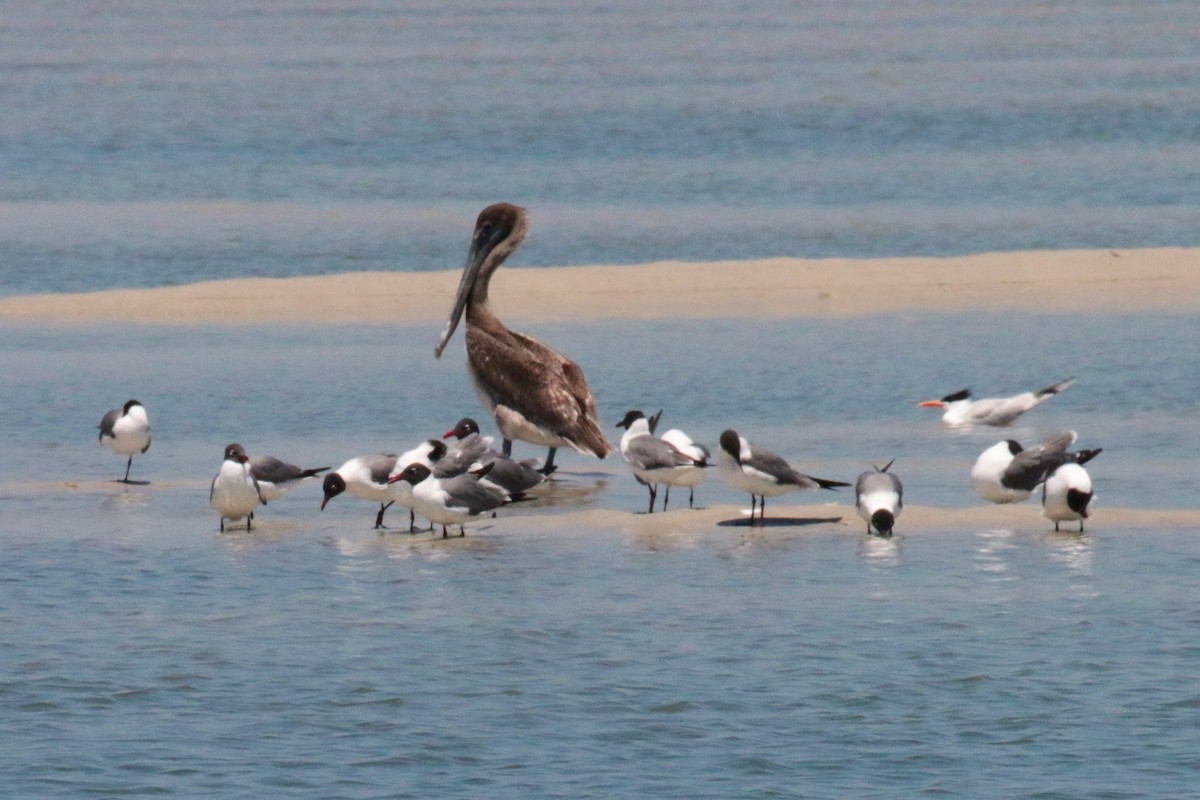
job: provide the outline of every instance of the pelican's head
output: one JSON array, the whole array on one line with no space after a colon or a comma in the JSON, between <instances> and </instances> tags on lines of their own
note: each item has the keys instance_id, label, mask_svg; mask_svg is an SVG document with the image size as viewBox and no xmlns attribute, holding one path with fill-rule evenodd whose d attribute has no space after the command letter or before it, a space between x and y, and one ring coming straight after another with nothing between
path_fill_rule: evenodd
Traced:
<instances>
[{"instance_id":1,"label":"pelican's head","mask_svg":"<svg viewBox=\"0 0 1200 800\"><path fill-rule=\"evenodd\" d=\"M527 232L527 214L524 208L508 203L498 203L485 208L478 216L468 255L453 306L441 337L435 349L435 357L439 357L453 334L469 302L486 303L488 285L492 272L518 247Z\"/></svg>"}]
</instances>

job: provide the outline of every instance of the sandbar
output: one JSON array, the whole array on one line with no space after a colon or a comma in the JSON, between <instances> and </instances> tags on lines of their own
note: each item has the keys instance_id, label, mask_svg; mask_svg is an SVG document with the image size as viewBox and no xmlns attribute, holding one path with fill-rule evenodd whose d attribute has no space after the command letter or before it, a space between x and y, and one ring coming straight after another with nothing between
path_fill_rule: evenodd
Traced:
<instances>
[{"instance_id":1,"label":"sandbar","mask_svg":"<svg viewBox=\"0 0 1200 800\"><path fill-rule=\"evenodd\" d=\"M956 314L976 311L1080 314L1115 313L1195 313L1200 310L1200 247L1002 252L938 258L822 259L778 258L752 260L538 268L504 266L493 279L491 297L496 311L504 320L557 322L577 320L640 319L788 318L916 313ZM46 324L124 323L153 325L268 324L426 324L444 321L459 281L458 269L433 272L361 272L309 277L231 279L157 288L108 290L73 294L41 294L0 298L0 322Z\"/></svg>"}]
</instances>

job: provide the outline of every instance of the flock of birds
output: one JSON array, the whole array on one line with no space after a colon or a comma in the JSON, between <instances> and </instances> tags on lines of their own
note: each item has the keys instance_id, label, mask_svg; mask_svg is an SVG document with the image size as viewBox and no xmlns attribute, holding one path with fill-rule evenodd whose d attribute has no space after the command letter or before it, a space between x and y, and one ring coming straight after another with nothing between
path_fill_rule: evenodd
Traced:
<instances>
[{"instance_id":1,"label":"flock of birds","mask_svg":"<svg viewBox=\"0 0 1200 800\"><path fill-rule=\"evenodd\" d=\"M439 358L464 316L468 373L481 403L494 420L503 438L500 452L472 418L463 418L440 439L430 439L402 454L377 453L355 457L330 473L330 467L302 468L269 456L248 457L240 443L230 443L210 488L210 504L220 515L220 526L245 519L249 531L256 510L303 481L324 475L322 509L341 493L380 503L374 526L382 529L385 512L396 502L410 510L409 529L416 532L416 515L442 527L444 537L452 524L465 536L464 523L524 497L555 471L555 453L562 446L602 459L613 450L598 422L595 399L578 364L535 339L506 328L488 306L490 277L523 240L528 227L526 209L500 202L479 214L453 308L434 353ZM1056 524L1077 520L1081 532L1094 492L1084 466L1101 449L1069 451L1078 436L1066 431L1027 449L1009 438L984 450L971 469L971 486L980 497L992 503L1022 502L1041 487L1043 514ZM654 511L659 487L665 487L662 509L666 511L671 487L688 487L691 508L695 489L713 465L711 452L677 428L656 436L659 413L649 417L641 410L630 410L616 426L625 429L618 448L637 480L649 490L649 513ZM720 434L716 465L729 486L751 494L750 523L765 524L765 499L794 491L846 487L851 484L806 475L793 468L785 459L728 429ZM1040 390L1002 398L973 399L967 389L919 405L943 410L943 423L952 426L1005 426L1074 383L1071 378ZM870 533L890 537L903 507L903 485L889 464L860 474L855 485L856 506ZM131 399L121 408L107 411L100 424L100 442L128 458L123 482L128 482L133 456L150 449L150 423L144 405ZM543 464L511 458L514 439L549 448Z\"/></svg>"}]
</instances>

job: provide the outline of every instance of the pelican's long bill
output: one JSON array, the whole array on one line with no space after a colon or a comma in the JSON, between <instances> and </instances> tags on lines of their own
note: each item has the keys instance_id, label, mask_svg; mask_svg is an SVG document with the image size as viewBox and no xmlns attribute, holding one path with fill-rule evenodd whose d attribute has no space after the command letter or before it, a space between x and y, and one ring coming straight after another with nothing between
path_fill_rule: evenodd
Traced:
<instances>
[{"instance_id":1,"label":"pelican's long bill","mask_svg":"<svg viewBox=\"0 0 1200 800\"><path fill-rule=\"evenodd\" d=\"M441 337L435 349L435 358L439 358L456 329L462 317L483 263L492 251L495 243L493 239L502 238L505 232L493 226L487 226L478 230L472 241L454 303Z\"/></svg>"}]
</instances>

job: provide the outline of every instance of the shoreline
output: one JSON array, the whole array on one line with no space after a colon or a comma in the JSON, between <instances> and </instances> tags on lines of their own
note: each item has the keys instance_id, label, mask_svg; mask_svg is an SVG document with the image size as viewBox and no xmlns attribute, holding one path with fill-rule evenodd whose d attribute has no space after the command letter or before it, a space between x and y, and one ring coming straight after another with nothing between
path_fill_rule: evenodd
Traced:
<instances>
[{"instance_id":1,"label":"shoreline","mask_svg":"<svg viewBox=\"0 0 1200 800\"><path fill-rule=\"evenodd\" d=\"M936 258L836 259L775 258L741 261L663 262L629 265L539 268L504 266L495 274L492 303L501 319L526 322L559 322L583 319L674 319L846 317L902 313L956 314L970 311L1079 314L1114 313L1194 313L1200 311L1200 248L1153 248L1128 250L1019 251ZM242 278L145 289L117 289L75 294L47 294L0 297L0 323L82 324L115 323L159 325L356 324L381 325L444 322L458 284L460 269L431 272L365 272L285 278Z\"/></svg>"},{"instance_id":2,"label":"shoreline","mask_svg":"<svg viewBox=\"0 0 1200 800\"><path fill-rule=\"evenodd\" d=\"M865 535L865 525L851 503L782 503L772 503L764 527L748 525L749 509L741 504L717 503L692 509L679 508L647 514L643 510L606 507L532 506L526 511L500 509L497 518L484 517L467 523L468 539L474 527L484 537L487 531L508 534L552 532L556 535L611 533L670 536L712 534L722 530L791 531L842 529L845 533ZM1024 503L954 507L907 504L897 522L897 535L952 532L977 533L983 530L1010 530L1023 533L1054 533L1053 524L1042 515L1040 503ZM96 494L175 492L203 495L209 481L184 479L127 485L107 480L44 481L8 484L4 489L16 496L59 493ZM1085 524L1085 534L1134 529L1193 528L1200 513L1196 508L1163 508L1097 507ZM256 520L256 530L282 526L302 531L310 526L295 514L307 502L315 503L319 494L285 500L283 514L275 515L271 505ZM348 530L381 533L364 528L367 507L355 504L344 516L312 517L312 526L326 529L332 524L345 525ZM1078 523L1062 523L1061 535L1078 534ZM400 527L382 532L406 539L409 534ZM208 517L206 506L200 517Z\"/></svg>"}]
</instances>

